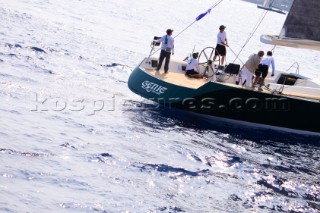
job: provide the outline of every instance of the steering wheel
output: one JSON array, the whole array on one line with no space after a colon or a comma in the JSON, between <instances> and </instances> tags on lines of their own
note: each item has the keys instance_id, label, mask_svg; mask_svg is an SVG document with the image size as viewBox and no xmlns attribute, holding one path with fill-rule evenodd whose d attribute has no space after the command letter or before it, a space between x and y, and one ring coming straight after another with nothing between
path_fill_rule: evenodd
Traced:
<instances>
[{"instance_id":1,"label":"steering wheel","mask_svg":"<svg viewBox=\"0 0 320 213\"><path fill-rule=\"evenodd\" d=\"M198 58L198 62L201 66L205 67L205 71L204 73L205 75L208 71L208 77L211 77L215 74L215 70L216 71L212 60L215 50L215 48L211 47L206 47L201 51L199 56ZM209 72L212 72L212 74L213 75L209 76ZM219 57L219 66L220 64L220 55Z\"/></svg>"}]
</instances>

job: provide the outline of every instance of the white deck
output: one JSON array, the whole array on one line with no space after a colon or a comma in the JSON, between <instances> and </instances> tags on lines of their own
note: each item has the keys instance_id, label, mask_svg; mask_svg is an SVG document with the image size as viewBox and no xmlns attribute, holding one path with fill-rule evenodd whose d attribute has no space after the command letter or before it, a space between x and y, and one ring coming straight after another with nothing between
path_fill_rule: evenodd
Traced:
<instances>
[{"instance_id":1,"label":"white deck","mask_svg":"<svg viewBox=\"0 0 320 213\"><path fill-rule=\"evenodd\" d=\"M186 66L186 62L177 60L171 59L168 73L164 73L164 70L156 71L156 67L152 67L151 60L156 60L157 62L158 58L153 57L148 60L148 63L146 58L141 64L140 67L144 69L148 73L156 77L157 78L167 82L173 84L194 89L201 87L209 81L217 81L216 75L211 72L208 79L201 79L191 78L185 75L185 71L182 70L182 66ZM282 95L292 96L301 98L310 99L318 101L320 100L320 85L307 78L305 79L298 79L296 85L292 86L284 85L276 83L282 73L279 73L277 77L271 78L269 74L265 81L265 85L269 84L269 89L265 88L259 92L270 93L276 91L282 91ZM246 88L241 85L235 84L236 79L236 75L227 75L223 77L223 82L218 82L226 85L238 88L248 89L252 90L252 88ZM200 73L204 73L204 67L200 66Z\"/></svg>"},{"instance_id":2,"label":"white deck","mask_svg":"<svg viewBox=\"0 0 320 213\"><path fill-rule=\"evenodd\" d=\"M157 78L170 83L181 86L191 88L196 89L202 86L206 83L207 83L207 80L203 79L199 79L191 78L187 77L184 72L175 72L169 71L169 72L165 74L163 70L158 71L158 72L154 69L145 69L149 74L154 76Z\"/></svg>"}]
</instances>

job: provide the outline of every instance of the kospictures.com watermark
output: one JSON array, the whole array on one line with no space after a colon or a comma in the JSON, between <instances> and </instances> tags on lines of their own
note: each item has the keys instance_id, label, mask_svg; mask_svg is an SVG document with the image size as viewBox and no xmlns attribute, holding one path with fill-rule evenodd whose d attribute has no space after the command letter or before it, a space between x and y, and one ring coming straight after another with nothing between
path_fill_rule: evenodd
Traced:
<instances>
[{"instance_id":1,"label":"kospictures.com watermark","mask_svg":"<svg viewBox=\"0 0 320 213\"><path fill-rule=\"evenodd\" d=\"M212 111L223 112L227 111L234 112L240 112L247 111L251 112L268 111L290 111L290 103L287 98L268 98L246 97L248 98L232 97L234 98L225 99L221 100L213 98L204 98L200 99L188 98L182 100L182 107L191 110Z\"/></svg>"},{"instance_id":2,"label":"kospictures.com watermark","mask_svg":"<svg viewBox=\"0 0 320 213\"><path fill-rule=\"evenodd\" d=\"M138 105L139 107L152 108L158 107L162 105L168 108L177 107L188 110L194 111L217 112L227 112L225 111L234 112L239 112L248 111L252 112L267 111L290 111L290 101L286 98L259 98L255 97L249 98L250 97L244 98L235 97L231 98L203 98L199 99L193 98L186 98L182 99L178 97L165 99L161 98L153 98L145 99L149 102L142 102ZM150 101L162 104L151 105Z\"/></svg>"},{"instance_id":3,"label":"kospictures.com watermark","mask_svg":"<svg viewBox=\"0 0 320 213\"><path fill-rule=\"evenodd\" d=\"M199 99L191 98L183 98L176 97L174 98L169 98L165 99L161 98L155 98L143 99L139 102L134 102L135 104L126 103L130 100L124 100L123 107L137 107L146 109L153 108L158 108L162 105L168 108L172 108L176 107L192 111L215 112L238 112L240 113L246 111L252 112L281 111L290 111L290 101L286 98L261 98L253 97L241 98L237 97L229 98L203 98ZM95 115L99 112L106 111L116 111L116 99L114 95L112 97L104 99L82 99L60 98L45 97L35 94L34 99L34 104L32 107L31 111L38 112L52 111L59 112L65 111L78 112L83 112L89 115Z\"/></svg>"},{"instance_id":4,"label":"kospictures.com watermark","mask_svg":"<svg viewBox=\"0 0 320 213\"><path fill-rule=\"evenodd\" d=\"M36 93L35 92L34 99L34 104L31 109L31 111L36 112L42 112L51 111L60 112L64 111L77 112L83 112L89 115L94 115L98 112L105 111L115 111L115 106L116 100L114 94L111 98L101 99L80 99L82 98L76 99L69 98L53 97L44 97Z\"/></svg>"}]
</instances>

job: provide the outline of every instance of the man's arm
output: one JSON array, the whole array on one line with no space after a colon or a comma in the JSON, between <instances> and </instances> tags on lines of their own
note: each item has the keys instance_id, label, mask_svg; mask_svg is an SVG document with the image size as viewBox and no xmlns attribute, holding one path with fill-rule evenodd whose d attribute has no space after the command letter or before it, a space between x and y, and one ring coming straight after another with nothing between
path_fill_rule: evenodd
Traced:
<instances>
[{"instance_id":1,"label":"man's arm","mask_svg":"<svg viewBox=\"0 0 320 213\"><path fill-rule=\"evenodd\" d=\"M228 46L228 42L226 37L225 40L225 46Z\"/></svg>"},{"instance_id":2,"label":"man's arm","mask_svg":"<svg viewBox=\"0 0 320 213\"><path fill-rule=\"evenodd\" d=\"M272 57L271 64L272 68L272 72L271 77L273 77L275 73L275 65L274 60Z\"/></svg>"},{"instance_id":3,"label":"man's arm","mask_svg":"<svg viewBox=\"0 0 320 213\"><path fill-rule=\"evenodd\" d=\"M172 55L174 55L174 38L172 38Z\"/></svg>"}]
</instances>

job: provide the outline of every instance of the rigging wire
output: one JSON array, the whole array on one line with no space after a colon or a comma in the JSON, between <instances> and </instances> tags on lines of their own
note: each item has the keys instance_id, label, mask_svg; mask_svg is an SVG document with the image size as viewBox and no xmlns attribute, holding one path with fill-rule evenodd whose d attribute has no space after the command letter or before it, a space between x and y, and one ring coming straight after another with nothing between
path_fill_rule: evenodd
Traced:
<instances>
[{"instance_id":1,"label":"rigging wire","mask_svg":"<svg viewBox=\"0 0 320 213\"><path fill-rule=\"evenodd\" d=\"M218 6L223 0L220 0L217 2L208 9L206 13L201 14L190 24L181 31L175 36L173 37L175 38L177 37L189 28L196 22L200 20L202 18L208 13L210 13L212 9ZM151 54L150 55L149 57L153 55L160 50L160 48L158 49Z\"/></svg>"},{"instance_id":2,"label":"rigging wire","mask_svg":"<svg viewBox=\"0 0 320 213\"><path fill-rule=\"evenodd\" d=\"M267 9L266 11L262 13L262 14L258 20L257 24L254 26L253 30L249 35L249 36L244 44L238 53L237 55L236 53L236 57L233 62L234 63L238 58L242 64L243 63L239 58L239 56L245 47L249 42L260 26L262 22L265 18L269 11ZM270 3L270 7L274 2L276 0L272 0L271 5ZM232 52L234 52L233 50ZM231 48L230 49L231 51Z\"/></svg>"},{"instance_id":3,"label":"rigging wire","mask_svg":"<svg viewBox=\"0 0 320 213\"><path fill-rule=\"evenodd\" d=\"M197 19L198 17L195 19L197 20L195 20L189 25L184 29L181 31L175 36L173 37L175 38L177 37L190 27L196 22L201 19ZM223 0L219 0L218 2L213 5L208 9L207 13L210 13L211 10L220 4Z\"/></svg>"},{"instance_id":4,"label":"rigging wire","mask_svg":"<svg viewBox=\"0 0 320 213\"><path fill-rule=\"evenodd\" d=\"M239 57L239 56L243 50L250 41L260 26L262 22L265 18L269 11L267 10L264 12L263 12L261 16L258 20L252 31L249 35L249 36L240 50L237 55L229 46L228 46L231 51L235 56L233 63L238 59L242 64L244 64ZM201 14L190 24L178 33L174 38L176 38L185 31L189 28L196 22L198 21L208 13L210 13L211 10L219 5L223 0L220 0L217 2L208 9L206 13ZM160 50L160 48L151 53L149 57L153 55ZM272 1L269 6L271 6L274 2L276 0L272 0ZM274 46L274 48L272 50L273 52L276 46Z\"/></svg>"}]
</instances>

